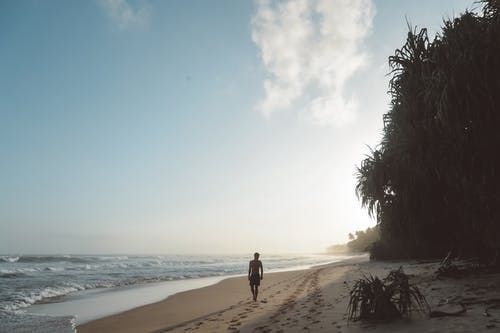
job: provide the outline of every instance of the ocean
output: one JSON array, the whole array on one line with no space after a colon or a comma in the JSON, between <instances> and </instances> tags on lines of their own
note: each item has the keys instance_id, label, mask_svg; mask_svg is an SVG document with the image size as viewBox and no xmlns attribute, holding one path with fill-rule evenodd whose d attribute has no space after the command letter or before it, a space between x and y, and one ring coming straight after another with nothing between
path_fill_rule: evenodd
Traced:
<instances>
[{"instance_id":1,"label":"ocean","mask_svg":"<svg viewBox=\"0 0 500 333\"><path fill-rule=\"evenodd\" d=\"M118 255L0 255L0 332L47 332L60 333L75 332L75 325L107 315L163 299L174 293L215 283L226 277L246 274L251 256L157 255L152 256ZM264 265L265 272L297 269L344 260L346 256L316 255L272 255L260 257ZM101 308L91 304L109 304Z\"/></svg>"}]
</instances>

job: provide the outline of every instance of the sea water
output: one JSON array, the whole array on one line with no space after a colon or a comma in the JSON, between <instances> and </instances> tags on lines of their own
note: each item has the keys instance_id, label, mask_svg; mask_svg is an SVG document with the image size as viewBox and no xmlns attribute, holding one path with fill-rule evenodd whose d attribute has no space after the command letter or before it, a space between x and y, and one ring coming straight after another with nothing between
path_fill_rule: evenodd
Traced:
<instances>
[{"instance_id":1,"label":"sea water","mask_svg":"<svg viewBox=\"0 0 500 333\"><path fill-rule=\"evenodd\" d=\"M147 295L147 287L163 282L161 286L177 286L173 288L153 290L164 294L156 296L158 300L167 297L174 290L187 290L217 281L211 277L221 277L245 274L250 260L249 256L217 256L157 255L151 256L119 255L0 255L0 332L51 332L58 333L75 332L77 313L71 313L62 316L51 313L35 313L29 310L42 304L56 302L69 305L73 296L78 295L80 299L105 291L122 290L126 289L129 293L135 291L134 299L140 298L141 293ZM261 257L266 271L289 270L340 261L347 257L324 255L274 255ZM142 304L154 301L145 297ZM127 308L116 308L109 311L122 311ZM129 308L138 305L130 303Z\"/></svg>"}]
</instances>

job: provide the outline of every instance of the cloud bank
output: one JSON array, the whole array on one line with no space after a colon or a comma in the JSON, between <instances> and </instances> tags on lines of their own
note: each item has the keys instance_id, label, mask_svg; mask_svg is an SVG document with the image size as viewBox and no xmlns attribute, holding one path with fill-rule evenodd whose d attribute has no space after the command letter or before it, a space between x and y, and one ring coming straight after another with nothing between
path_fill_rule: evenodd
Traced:
<instances>
[{"instance_id":1,"label":"cloud bank","mask_svg":"<svg viewBox=\"0 0 500 333\"><path fill-rule=\"evenodd\" d=\"M125 30L134 27L145 27L149 22L150 12L150 8L147 3L143 2L134 7L129 4L126 0L98 0L99 3L113 23L117 28Z\"/></svg>"},{"instance_id":2,"label":"cloud bank","mask_svg":"<svg viewBox=\"0 0 500 333\"><path fill-rule=\"evenodd\" d=\"M345 86L354 73L366 63L367 55L362 44L371 31L375 8L371 0L300 0L276 1L258 0L256 13L252 19L252 38L260 50L260 56L265 68L270 75L263 83L265 96L257 108L267 116L281 109L298 108L303 109L304 115L315 124L340 126L353 120L358 104L354 96L345 97Z\"/></svg>"}]
</instances>

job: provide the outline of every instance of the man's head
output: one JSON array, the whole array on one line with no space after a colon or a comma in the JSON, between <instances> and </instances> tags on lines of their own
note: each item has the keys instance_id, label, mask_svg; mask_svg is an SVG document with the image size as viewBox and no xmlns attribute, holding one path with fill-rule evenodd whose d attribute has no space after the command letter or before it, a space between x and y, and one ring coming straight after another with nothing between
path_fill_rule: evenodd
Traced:
<instances>
[{"instance_id":1,"label":"man's head","mask_svg":"<svg viewBox=\"0 0 500 333\"><path fill-rule=\"evenodd\" d=\"M255 252L254 255L254 259L257 260L259 259L260 254L257 252Z\"/></svg>"}]
</instances>

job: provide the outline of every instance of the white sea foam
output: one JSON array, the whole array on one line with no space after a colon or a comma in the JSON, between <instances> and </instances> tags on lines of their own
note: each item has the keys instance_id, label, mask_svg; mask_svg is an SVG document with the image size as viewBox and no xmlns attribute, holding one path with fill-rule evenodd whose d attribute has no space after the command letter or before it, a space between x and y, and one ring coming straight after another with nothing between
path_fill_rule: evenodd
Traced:
<instances>
[{"instance_id":1,"label":"white sea foam","mask_svg":"<svg viewBox=\"0 0 500 333\"><path fill-rule=\"evenodd\" d=\"M0 275L5 274L19 274L19 273L23 274L30 273L39 272L43 269L39 268L14 268L12 269L0 269Z\"/></svg>"},{"instance_id":2,"label":"white sea foam","mask_svg":"<svg viewBox=\"0 0 500 333\"><path fill-rule=\"evenodd\" d=\"M43 270L45 271L58 272L63 271L66 269L63 267L44 267Z\"/></svg>"},{"instance_id":3,"label":"white sea foam","mask_svg":"<svg viewBox=\"0 0 500 333\"><path fill-rule=\"evenodd\" d=\"M0 256L0 261L8 262L12 263L16 262L21 258L18 256Z\"/></svg>"},{"instance_id":4,"label":"white sea foam","mask_svg":"<svg viewBox=\"0 0 500 333\"><path fill-rule=\"evenodd\" d=\"M99 256L98 259L104 261L114 261L123 260L127 260L130 258L127 256Z\"/></svg>"},{"instance_id":5,"label":"white sea foam","mask_svg":"<svg viewBox=\"0 0 500 333\"><path fill-rule=\"evenodd\" d=\"M16 299L7 304L0 306L0 309L7 311L14 311L22 309L30 306L38 302L45 301L45 300L65 295L77 291L84 290L85 288L75 283L67 286L53 287L47 287L42 290L38 291L31 292L27 294L21 292L16 294Z\"/></svg>"}]
</instances>

